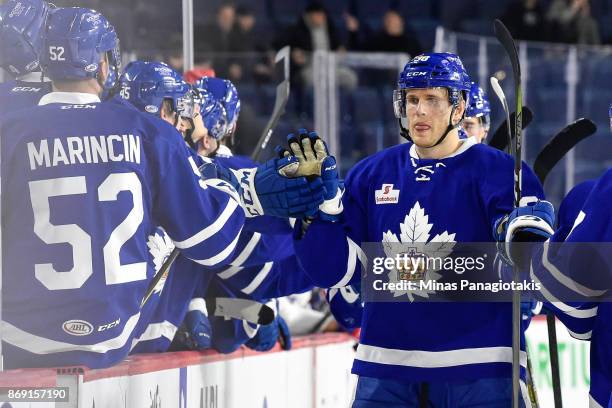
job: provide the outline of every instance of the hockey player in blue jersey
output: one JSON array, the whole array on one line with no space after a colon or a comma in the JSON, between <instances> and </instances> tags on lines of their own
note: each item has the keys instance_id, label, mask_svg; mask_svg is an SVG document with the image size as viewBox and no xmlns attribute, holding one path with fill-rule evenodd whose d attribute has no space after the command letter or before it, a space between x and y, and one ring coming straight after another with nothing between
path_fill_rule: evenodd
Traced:
<instances>
[{"instance_id":1,"label":"hockey player in blue jersey","mask_svg":"<svg viewBox=\"0 0 612 408\"><path fill-rule=\"evenodd\" d=\"M95 368L111 366L127 355L140 315L140 304L150 280L158 269L146 244L158 226L162 226L183 255L204 266L229 264L239 255L235 250L246 216L269 213L286 217L309 213L321 203L323 191L321 180L287 179L279 174L279 167L291 161L271 161L249 173L248 177L233 184L213 178L203 180L189 162L190 153L176 130L162 121L119 104L100 102L100 95L111 94L117 85L120 59L117 36L111 24L98 12L81 8L64 8L51 14L42 55L43 66L56 90L42 98L36 107L11 113L0 120L0 132L3 136L2 162L3 235L10 234L11 240L3 240L3 355L6 368L39 366L82 365Z\"/></svg>"},{"instance_id":2,"label":"hockey player in blue jersey","mask_svg":"<svg viewBox=\"0 0 612 408\"><path fill-rule=\"evenodd\" d=\"M471 85L468 100L465 117L463 121L462 125L468 136L476 138L477 142L482 143L487 137L490 127L491 122L490 115L491 110L489 101L483 90L479 87L477 83L473 82Z\"/></svg>"},{"instance_id":3,"label":"hockey player in blue jersey","mask_svg":"<svg viewBox=\"0 0 612 408\"><path fill-rule=\"evenodd\" d=\"M493 242L492 229L495 221L513 207L513 161L510 156L475 142L473 138L461 140L458 131L465 114L467 96L471 82L458 56L446 53L431 53L417 56L405 65L394 94L394 109L403 133L411 142L386 149L358 163L346 177L342 212L335 223L315 218L302 240L295 240L296 253L317 286L330 287L359 283L362 257L360 245L365 242L426 242L441 240L472 242ZM365 302L360 342L353 368L359 379L353 408L421 406L448 407L464 406L507 407L511 405L511 305L507 303L438 303L410 302L404 294L404 301L388 302ZM523 190L526 196L543 197L542 187L529 168L523 167ZM302 136L302 146L309 146Z\"/></svg>"},{"instance_id":4,"label":"hockey player in blue jersey","mask_svg":"<svg viewBox=\"0 0 612 408\"><path fill-rule=\"evenodd\" d=\"M15 79L0 84L0 115L26 107L35 106L43 95L51 92L51 82L43 76L39 61L39 57L43 41L46 21L51 8L47 2L40 0L10 0L0 6L0 66Z\"/></svg>"},{"instance_id":5,"label":"hockey player in blue jersey","mask_svg":"<svg viewBox=\"0 0 612 408\"><path fill-rule=\"evenodd\" d=\"M549 237L550 245L557 245L551 249L546 245L537 248L531 260L531 277L542 285L541 293L545 299L551 302L557 315L578 338L591 339L590 374L590 389L589 408L604 408L612 406L612 319L612 304L610 297L612 290L612 259L609 248L612 241L612 212L609 205L605 205L612 197L612 170L609 169L603 176L594 181L588 181L575 187L564 200L560 209L559 227L551 237L549 230L555 212L549 202L540 202L514 210L500 221L504 226L498 239L513 242L513 234L530 234L535 242ZM581 308L570 307L562 300L569 294L579 295L584 302ZM610 106L610 119L612 132L612 106ZM506 258L511 259L511 253L505 253ZM595 306L591 302L598 302Z\"/></svg>"}]
</instances>

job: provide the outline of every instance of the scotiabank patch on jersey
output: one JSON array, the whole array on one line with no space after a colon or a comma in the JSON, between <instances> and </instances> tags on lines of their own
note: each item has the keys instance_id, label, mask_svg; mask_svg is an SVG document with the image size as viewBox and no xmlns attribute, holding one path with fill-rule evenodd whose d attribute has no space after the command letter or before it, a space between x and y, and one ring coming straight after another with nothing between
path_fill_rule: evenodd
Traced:
<instances>
[{"instance_id":1,"label":"scotiabank patch on jersey","mask_svg":"<svg viewBox=\"0 0 612 408\"><path fill-rule=\"evenodd\" d=\"M400 190L393 190L393 184L383 184L380 190L375 190L375 204L394 204L398 203Z\"/></svg>"}]
</instances>

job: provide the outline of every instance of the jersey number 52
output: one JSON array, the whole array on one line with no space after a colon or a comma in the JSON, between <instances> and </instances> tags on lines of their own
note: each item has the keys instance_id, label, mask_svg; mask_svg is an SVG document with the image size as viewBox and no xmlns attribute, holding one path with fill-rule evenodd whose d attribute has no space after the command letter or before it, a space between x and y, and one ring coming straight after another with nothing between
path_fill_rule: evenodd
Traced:
<instances>
[{"instance_id":1,"label":"jersey number 52","mask_svg":"<svg viewBox=\"0 0 612 408\"><path fill-rule=\"evenodd\" d=\"M34 232L46 244L66 243L72 246L73 254L73 268L68 271L56 271L51 263L35 264L35 277L46 287L51 290L72 289L80 288L93 273L91 236L76 224L56 225L51 224L49 197L83 194L87 193L86 177L82 176L33 181L29 182L30 195L34 216ZM135 173L115 173L110 175L98 186L98 201L115 201L120 191L131 191L134 206L127 216L112 232L103 249L104 264L106 284L111 285L146 279L147 263L143 262L121 265L119 255L121 247L134 235L142 222L144 214L142 198L142 187L140 181Z\"/></svg>"}]
</instances>

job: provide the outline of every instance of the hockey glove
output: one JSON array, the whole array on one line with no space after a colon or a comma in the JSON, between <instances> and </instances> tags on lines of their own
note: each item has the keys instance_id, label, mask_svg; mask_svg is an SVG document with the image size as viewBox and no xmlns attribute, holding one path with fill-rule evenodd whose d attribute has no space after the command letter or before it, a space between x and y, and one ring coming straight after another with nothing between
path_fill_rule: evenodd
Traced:
<instances>
[{"instance_id":1,"label":"hockey glove","mask_svg":"<svg viewBox=\"0 0 612 408\"><path fill-rule=\"evenodd\" d=\"M189 310L185 317L183 324L180 330L180 344L190 350L202 350L211 348L212 344L212 328L207 315L205 300L201 298L195 298L190 301Z\"/></svg>"},{"instance_id":2,"label":"hockey glove","mask_svg":"<svg viewBox=\"0 0 612 408\"><path fill-rule=\"evenodd\" d=\"M297 136L293 134L287 135L288 150L277 147L277 152L280 157L289 157L293 156L298 159L299 167L287 167L282 173L290 177L304 176L310 179L319 176L323 182L325 189L325 200L320 207L320 217L329 220L336 220L342 211L342 200L343 187L340 182L337 169L336 159L330 155L325 142L320 138L316 132L312 132L308 133L305 129L300 129Z\"/></svg>"},{"instance_id":3,"label":"hockey glove","mask_svg":"<svg viewBox=\"0 0 612 408\"><path fill-rule=\"evenodd\" d=\"M512 246L511 243L524 242L542 242L547 240L554 232L553 228L555 215L554 214L554 208L550 202L542 200L530 203L515 209L509 214L497 220L494 227L494 236L496 241L503 244L498 246L500 254L505 261L511 265L517 265L524 268L529 255L522 253L520 246Z\"/></svg>"},{"instance_id":4,"label":"hockey glove","mask_svg":"<svg viewBox=\"0 0 612 408\"><path fill-rule=\"evenodd\" d=\"M277 316L274 322L267 325L260 326L255 336L246 342L246 346L254 350L263 352L271 350L275 345L278 339L280 345L283 350L287 350L291 349L291 337L288 326L281 316Z\"/></svg>"},{"instance_id":5,"label":"hockey glove","mask_svg":"<svg viewBox=\"0 0 612 408\"><path fill-rule=\"evenodd\" d=\"M218 166L218 177L230 183L238 192L247 217L253 217L263 215L269 215L287 218L301 218L315 215L324 199L325 189L320 178L308 180L304 177L290 178L283 175L287 172L293 172L299 163L293 156L281 159L272 159L255 168L232 170Z\"/></svg>"},{"instance_id":6,"label":"hockey glove","mask_svg":"<svg viewBox=\"0 0 612 408\"><path fill-rule=\"evenodd\" d=\"M532 317L541 313L543 304L540 302L532 299L530 300L522 301L520 305L521 307L522 325L522 329L526 331L529 326Z\"/></svg>"}]
</instances>

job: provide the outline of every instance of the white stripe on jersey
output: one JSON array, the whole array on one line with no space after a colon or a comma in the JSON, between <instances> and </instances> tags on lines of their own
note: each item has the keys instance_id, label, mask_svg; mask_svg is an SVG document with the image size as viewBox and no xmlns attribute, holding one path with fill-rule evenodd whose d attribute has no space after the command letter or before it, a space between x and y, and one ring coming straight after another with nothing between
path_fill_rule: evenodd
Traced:
<instances>
[{"instance_id":1,"label":"white stripe on jersey","mask_svg":"<svg viewBox=\"0 0 612 408\"><path fill-rule=\"evenodd\" d=\"M132 340L131 351L139 342L154 340L159 338L164 337L171 341L172 341L176 332L178 328L173 324L167 321L159 323L153 323L148 325L146 329L141 336Z\"/></svg>"},{"instance_id":2,"label":"white stripe on jersey","mask_svg":"<svg viewBox=\"0 0 612 408\"><path fill-rule=\"evenodd\" d=\"M557 281L569 289L584 296L591 297L598 297L606 294L609 290L593 290L573 280L569 277L565 275L554 265L549 261L548 256L549 246L546 242L543 247L542 260L542 264Z\"/></svg>"},{"instance_id":3,"label":"white stripe on jersey","mask_svg":"<svg viewBox=\"0 0 612 408\"><path fill-rule=\"evenodd\" d=\"M580 340L590 340L592 336L592 330L589 331L585 333L578 333L574 332L567 328L566 328L568 332L572 337L577 339Z\"/></svg>"},{"instance_id":4,"label":"white stripe on jersey","mask_svg":"<svg viewBox=\"0 0 612 408\"><path fill-rule=\"evenodd\" d=\"M237 244L240 237L242 231L242 227L241 227L233 241L223 250L217 254L211 257L206 259L199 260L191 259L197 263L206 266L214 266L216 265L228 257L234 250Z\"/></svg>"},{"instance_id":5,"label":"white stripe on jersey","mask_svg":"<svg viewBox=\"0 0 612 408\"><path fill-rule=\"evenodd\" d=\"M364 266L367 259L366 259L365 255L359 246L351 239L347 237L348 253L346 273L340 281L333 286L333 288L339 288L347 286L351 280L355 272L357 264L357 258Z\"/></svg>"},{"instance_id":6,"label":"white stripe on jersey","mask_svg":"<svg viewBox=\"0 0 612 408\"><path fill-rule=\"evenodd\" d=\"M95 344L83 345L69 343L57 341L32 334L22 330L5 321L2 322L2 340L14 346L35 354L46 354L75 351L91 352L103 354L111 350L119 349L125 346L133 331L137 323L140 316L140 312L128 318L121 333L115 337Z\"/></svg>"},{"instance_id":7,"label":"white stripe on jersey","mask_svg":"<svg viewBox=\"0 0 612 408\"><path fill-rule=\"evenodd\" d=\"M248 258L252 253L256 246L259 242L261 238L261 234L256 232L255 232L243 250L230 265L241 266L245 263Z\"/></svg>"},{"instance_id":8,"label":"white stripe on jersey","mask_svg":"<svg viewBox=\"0 0 612 408\"><path fill-rule=\"evenodd\" d=\"M600 405L589 393L589 408L605 408L601 405ZM612 396L611 397L612 399Z\"/></svg>"},{"instance_id":9,"label":"white stripe on jersey","mask_svg":"<svg viewBox=\"0 0 612 408\"><path fill-rule=\"evenodd\" d=\"M225 280L230 278L235 275L239 272L245 268L238 266L233 266L217 274L220 278Z\"/></svg>"},{"instance_id":10,"label":"white stripe on jersey","mask_svg":"<svg viewBox=\"0 0 612 408\"><path fill-rule=\"evenodd\" d=\"M266 262L260 270L251 283L241 291L246 294L250 294L254 292L268 275L273 266L273 262Z\"/></svg>"},{"instance_id":11,"label":"white stripe on jersey","mask_svg":"<svg viewBox=\"0 0 612 408\"><path fill-rule=\"evenodd\" d=\"M411 350L391 349L363 344L359 344L357 350L356 359L372 363L424 368L440 368L458 366L472 364L495 363L512 363L512 347L489 347L460 349L445 351L433 351ZM521 366L526 367L527 361L527 356L525 352L521 350L520 355L520 362Z\"/></svg>"},{"instance_id":12,"label":"white stripe on jersey","mask_svg":"<svg viewBox=\"0 0 612 408\"><path fill-rule=\"evenodd\" d=\"M221 230L226 223L230 218L238 206L237 202L230 199L222 212L216 220L205 228L189 238L182 241L174 241L175 246L181 249L185 249L190 248L210 238Z\"/></svg>"},{"instance_id":13,"label":"white stripe on jersey","mask_svg":"<svg viewBox=\"0 0 612 408\"><path fill-rule=\"evenodd\" d=\"M526 408L532 408L533 406L531 403L531 399L530 399L528 390L525 382L521 379L520 381L519 379L519 385L521 392L521 396Z\"/></svg>"}]
</instances>

